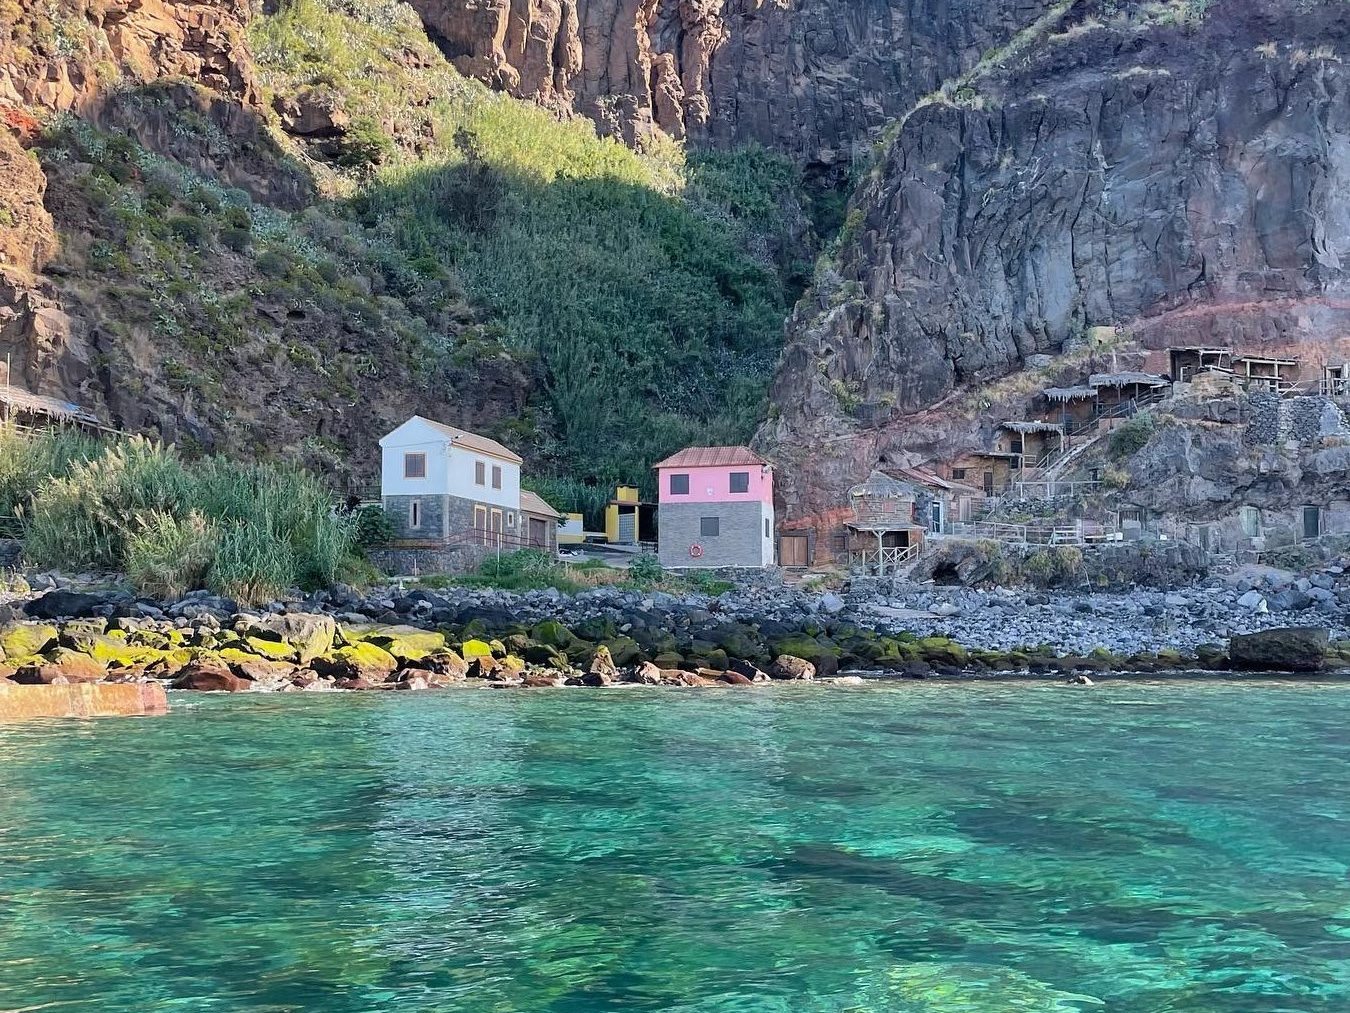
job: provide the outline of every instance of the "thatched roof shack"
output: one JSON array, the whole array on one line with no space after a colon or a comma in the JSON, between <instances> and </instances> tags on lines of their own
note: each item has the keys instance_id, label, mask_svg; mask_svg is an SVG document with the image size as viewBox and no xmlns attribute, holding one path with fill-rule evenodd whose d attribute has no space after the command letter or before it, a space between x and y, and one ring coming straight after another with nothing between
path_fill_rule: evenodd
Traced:
<instances>
[{"instance_id":1,"label":"thatched roof shack","mask_svg":"<svg viewBox=\"0 0 1350 1013\"><path fill-rule=\"evenodd\" d=\"M1050 401L1060 403L1065 403L1075 400L1085 400L1094 398L1097 393L1096 388L1085 385L1047 388L1042 391L1043 396Z\"/></svg>"},{"instance_id":2,"label":"thatched roof shack","mask_svg":"<svg viewBox=\"0 0 1350 1013\"><path fill-rule=\"evenodd\" d=\"M878 470L874 470L865 481L854 486L849 491L849 498L854 508L854 518L848 525L860 529L896 530L914 527L915 488L910 484L897 479Z\"/></svg>"},{"instance_id":3,"label":"thatched roof shack","mask_svg":"<svg viewBox=\"0 0 1350 1013\"><path fill-rule=\"evenodd\" d=\"M1063 434L1063 424L1037 420L1019 420L1017 421L1007 421L1000 423L1000 427L1007 430L1023 434L1044 433L1052 433Z\"/></svg>"},{"instance_id":4,"label":"thatched roof shack","mask_svg":"<svg viewBox=\"0 0 1350 1013\"><path fill-rule=\"evenodd\" d=\"M1127 372L1092 374L1089 378L1088 385L1095 389L1109 388L1120 389L1135 386L1152 388L1169 386L1169 381L1160 376L1141 372L1131 372Z\"/></svg>"},{"instance_id":5,"label":"thatched roof shack","mask_svg":"<svg viewBox=\"0 0 1350 1013\"><path fill-rule=\"evenodd\" d=\"M49 424L53 422L73 425L85 429L104 431L113 431L91 412L78 405L52 396L37 394L8 385L0 385L0 419L24 423Z\"/></svg>"}]
</instances>

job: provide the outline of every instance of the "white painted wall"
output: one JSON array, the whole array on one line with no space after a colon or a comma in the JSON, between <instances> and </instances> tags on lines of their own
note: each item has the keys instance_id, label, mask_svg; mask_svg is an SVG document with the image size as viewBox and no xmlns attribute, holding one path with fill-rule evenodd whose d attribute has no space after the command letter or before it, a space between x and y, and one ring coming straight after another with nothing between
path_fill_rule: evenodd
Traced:
<instances>
[{"instance_id":1,"label":"white painted wall","mask_svg":"<svg viewBox=\"0 0 1350 1013\"><path fill-rule=\"evenodd\" d=\"M382 455L381 496L451 495L474 501L501 506L515 512L520 510L520 466L513 462L483 454L453 443L450 437L422 419L414 417L380 440ZM404 455L409 452L424 452L427 456L426 477L421 479L404 478ZM495 465L502 469L502 488L492 488L492 469ZM475 464L480 460L485 464L484 485L477 485Z\"/></svg>"},{"instance_id":2,"label":"white painted wall","mask_svg":"<svg viewBox=\"0 0 1350 1013\"><path fill-rule=\"evenodd\" d=\"M763 508L763 514L761 519L762 553L763 566L770 566L776 564L776 534L775 530L776 522L774 509L771 503L764 503ZM767 519L767 535L765 535L763 528Z\"/></svg>"},{"instance_id":3,"label":"white painted wall","mask_svg":"<svg viewBox=\"0 0 1350 1013\"><path fill-rule=\"evenodd\" d=\"M381 496L443 495L449 493L449 460L450 438L422 420L414 417L379 441L382 449ZM405 452L425 452L427 456L427 474L425 479L404 479L404 456Z\"/></svg>"},{"instance_id":4,"label":"white painted wall","mask_svg":"<svg viewBox=\"0 0 1350 1013\"><path fill-rule=\"evenodd\" d=\"M475 452L467 448L456 446L451 449L448 465L448 491L450 495L485 503L502 506L517 512L520 506L520 469L518 464ZM492 489L492 469L495 465L502 468L502 489ZM485 464L484 485L478 485L475 481L475 464L480 460Z\"/></svg>"}]
</instances>

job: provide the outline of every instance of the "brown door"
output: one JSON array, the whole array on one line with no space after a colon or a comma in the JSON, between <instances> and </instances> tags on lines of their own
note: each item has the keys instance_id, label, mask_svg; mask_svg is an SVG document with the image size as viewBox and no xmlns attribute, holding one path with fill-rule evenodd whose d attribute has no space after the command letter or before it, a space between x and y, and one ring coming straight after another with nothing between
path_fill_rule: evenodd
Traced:
<instances>
[{"instance_id":1,"label":"brown door","mask_svg":"<svg viewBox=\"0 0 1350 1013\"><path fill-rule=\"evenodd\" d=\"M529 543L531 547L543 549L547 549L547 526L544 520L530 517L528 527Z\"/></svg>"},{"instance_id":2,"label":"brown door","mask_svg":"<svg viewBox=\"0 0 1350 1013\"><path fill-rule=\"evenodd\" d=\"M779 564L784 567L806 567L808 563L808 538L804 535L784 535L780 537L779 548Z\"/></svg>"},{"instance_id":3,"label":"brown door","mask_svg":"<svg viewBox=\"0 0 1350 1013\"><path fill-rule=\"evenodd\" d=\"M474 531L480 534L482 543L487 545L488 517L487 508L483 506L475 505L473 513L473 525Z\"/></svg>"},{"instance_id":4,"label":"brown door","mask_svg":"<svg viewBox=\"0 0 1350 1013\"><path fill-rule=\"evenodd\" d=\"M499 509L492 509L490 516L490 528L491 536L490 543L499 546L502 544L502 536L504 529L504 518L503 511Z\"/></svg>"}]
</instances>

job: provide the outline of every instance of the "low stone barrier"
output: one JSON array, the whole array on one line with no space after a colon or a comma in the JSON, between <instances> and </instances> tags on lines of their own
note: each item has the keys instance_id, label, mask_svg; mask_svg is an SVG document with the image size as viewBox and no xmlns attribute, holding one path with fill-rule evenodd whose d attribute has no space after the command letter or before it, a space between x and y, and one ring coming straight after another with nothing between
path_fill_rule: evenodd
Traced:
<instances>
[{"instance_id":1,"label":"low stone barrier","mask_svg":"<svg viewBox=\"0 0 1350 1013\"><path fill-rule=\"evenodd\" d=\"M0 680L0 721L12 721L39 718L78 718L163 715L169 710L164 687L156 683L118 684L18 685Z\"/></svg>"}]
</instances>

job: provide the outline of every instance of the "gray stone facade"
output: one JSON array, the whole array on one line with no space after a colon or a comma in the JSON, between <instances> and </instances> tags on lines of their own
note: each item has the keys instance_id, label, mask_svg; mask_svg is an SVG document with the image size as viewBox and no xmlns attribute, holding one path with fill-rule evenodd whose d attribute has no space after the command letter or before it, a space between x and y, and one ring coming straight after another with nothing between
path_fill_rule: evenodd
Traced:
<instances>
[{"instance_id":1,"label":"gray stone facade","mask_svg":"<svg viewBox=\"0 0 1350 1013\"><path fill-rule=\"evenodd\" d=\"M758 501L730 503L663 503L659 515L659 558L663 567L674 568L760 567L764 565L764 527L768 508ZM718 517L720 530L717 536L701 535L701 520L706 517ZM689 548L695 544L702 546L703 556L695 558L690 555Z\"/></svg>"},{"instance_id":2,"label":"gray stone facade","mask_svg":"<svg viewBox=\"0 0 1350 1013\"><path fill-rule=\"evenodd\" d=\"M393 527L397 540L444 540L447 533L447 508L450 497L443 495L426 495L422 496L386 496L383 501L385 511ZM414 501L420 502L421 524L415 528L409 525L411 506Z\"/></svg>"},{"instance_id":3,"label":"gray stone facade","mask_svg":"<svg viewBox=\"0 0 1350 1013\"><path fill-rule=\"evenodd\" d=\"M396 539L402 541L444 541L474 530L474 508L481 505L489 512L500 509L503 513L503 534L509 542L523 537L519 526L522 522L523 514L495 504L480 503L459 497L444 495L424 495L420 496L385 496L383 506L394 528ZM415 500L420 502L421 524L416 529L409 525L411 503ZM505 514L516 514L516 527L507 527Z\"/></svg>"}]
</instances>

